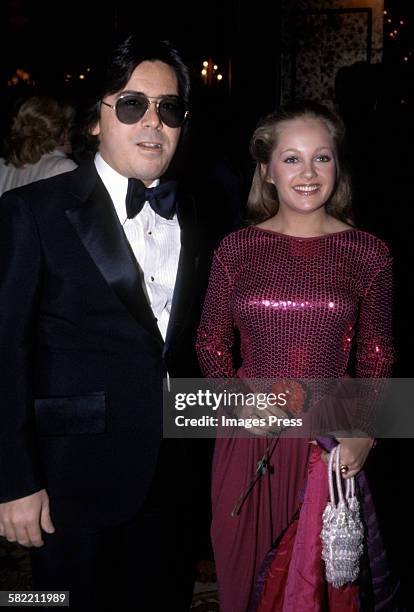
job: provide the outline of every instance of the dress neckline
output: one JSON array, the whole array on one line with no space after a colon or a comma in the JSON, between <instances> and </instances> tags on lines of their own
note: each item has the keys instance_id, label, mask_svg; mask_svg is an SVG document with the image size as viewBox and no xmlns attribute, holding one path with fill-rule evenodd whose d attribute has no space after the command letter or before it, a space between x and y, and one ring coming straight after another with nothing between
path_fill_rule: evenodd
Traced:
<instances>
[{"instance_id":1,"label":"dress neckline","mask_svg":"<svg viewBox=\"0 0 414 612\"><path fill-rule=\"evenodd\" d=\"M320 235L314 236L303 237L299 236L295 236L288 234L265 228L259 227L256 225L251 225L250 228L256 231L261 232L294 240L303 241L317 240L321 239L325 239L329 237L356 231L359 229L351 227L347 229Z\"/></svg>"}]
</instances>

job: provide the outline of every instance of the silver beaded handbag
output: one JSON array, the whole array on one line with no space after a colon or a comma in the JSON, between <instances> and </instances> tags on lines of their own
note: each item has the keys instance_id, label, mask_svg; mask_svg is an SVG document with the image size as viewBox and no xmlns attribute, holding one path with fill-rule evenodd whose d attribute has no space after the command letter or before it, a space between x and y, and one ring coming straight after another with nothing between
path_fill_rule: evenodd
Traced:
<instances>
[{"instance_id":1,"label":"silver beaded handbag","mask_svg":"<svg viewBox=\"0 0 414 612\"><path fill-rule=\"evenodd\" d=\"M322 545L322 558L325 562L326 578L327 582L338 588L345 584L356 580L359 573L359 560L363 551L364 528L360 518L359 503L355 493L355 481L354 476L346 480L346 490L344 498L342 486L342 478L340 472L340 459L339 444L330 452L328 470L330 499L323 513L323 525L321 533ZM333 468L335 460L335 467L338 502L336 504L333 482Z\"/></svg>"}]
</instances>

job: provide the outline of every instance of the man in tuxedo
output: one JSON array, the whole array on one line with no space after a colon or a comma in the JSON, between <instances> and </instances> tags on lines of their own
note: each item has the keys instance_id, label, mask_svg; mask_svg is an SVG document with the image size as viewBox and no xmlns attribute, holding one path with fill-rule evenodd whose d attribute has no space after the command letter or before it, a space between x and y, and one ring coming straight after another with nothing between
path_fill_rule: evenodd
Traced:
<instances>
[{"instance_id":1,"label":"man in tuxedo","mask_svg":"<svg viewBox=\"0 0 414 612\"><path fill-rule=\"evenodd\" d=\"M197 237L192 199L180 194L174 181L162 181L182 135L188 112L189 74L179 55L168 43L144 41L132 35L113 52L104 86L95 106L91 133L98 138L99 148L94 160L74 171L12 191L3 196L0 206L0 412L0 535L30 548L35 589L70 590L71 609L168 609L159 601L163 594L172 609L189 610L194 564L193 486L185 447L162 440L162 386L165 376L188 377L197 374L193 353L193 333L197 323Z\"/></svg>"}]
</instances>

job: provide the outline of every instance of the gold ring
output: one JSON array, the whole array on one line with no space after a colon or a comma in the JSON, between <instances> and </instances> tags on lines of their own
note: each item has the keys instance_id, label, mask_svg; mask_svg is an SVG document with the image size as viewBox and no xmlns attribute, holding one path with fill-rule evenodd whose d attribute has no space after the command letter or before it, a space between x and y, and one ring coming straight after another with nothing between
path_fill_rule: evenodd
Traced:
<instances>
[{"instance_id":1,"label":"gold ring","mask_svg":"<svg viewBox=\"0 0 414 612\"><path fill-rule=\"evenodd\" d=\"M340 471L342 474L346 474L349 470L348 466L345 464L341 464L340 467Z\"/></svg>"}]
</instances>

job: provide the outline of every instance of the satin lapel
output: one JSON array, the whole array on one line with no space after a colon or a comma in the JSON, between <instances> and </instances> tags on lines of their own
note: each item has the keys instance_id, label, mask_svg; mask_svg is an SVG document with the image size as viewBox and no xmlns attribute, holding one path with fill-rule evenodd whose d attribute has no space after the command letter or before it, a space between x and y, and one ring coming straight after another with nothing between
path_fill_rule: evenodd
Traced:
<instances>
[{"instance_id":1,"label":"satin lapel","mask_svg":"<svg viewBox=\"0 0 414 612\"><path fill-rule=\"evenodd\" d=\"M68 218L103 277L133 317L162 343L162 338L142 287L140 270L121 225L109 195L98 175L95 185L86 200L77 207L65 210Z\"/></svg>"},{"instance_id":2,"label":"satin lapel","mask_svg":"<svg viewBox=\"0 0 414 612\"><path fill-rule=\"evenodd\" d=\"M197 267L198 263L197 250L196 221L194 203L190 197L180 197L177 203L177 215L181 231L180 233L181 247L176 280L173 295L172 304L164 349L164 355L172 342L180 334L190 317L191 309L195 296L195 283L197 276Z\"/></svg>"}]
</instances>

